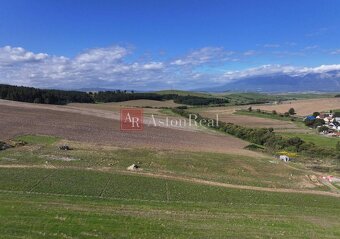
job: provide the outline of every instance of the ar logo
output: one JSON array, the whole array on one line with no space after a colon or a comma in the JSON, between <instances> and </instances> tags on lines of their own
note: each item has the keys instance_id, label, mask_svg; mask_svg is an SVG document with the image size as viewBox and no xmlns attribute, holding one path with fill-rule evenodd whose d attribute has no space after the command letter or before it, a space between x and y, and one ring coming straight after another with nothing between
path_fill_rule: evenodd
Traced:
<instances>
[{"instance_id":1,"label":"ar logo","mask_svg":"<svg viewBox=\"0 0 340 239\"><path fill-rule=\"evenodd\" d=\"M125 108L124 108L120 110L120 127L122 131L141 131L144 129L143 118L143 109Z\"/></svg>"}]
</instances>

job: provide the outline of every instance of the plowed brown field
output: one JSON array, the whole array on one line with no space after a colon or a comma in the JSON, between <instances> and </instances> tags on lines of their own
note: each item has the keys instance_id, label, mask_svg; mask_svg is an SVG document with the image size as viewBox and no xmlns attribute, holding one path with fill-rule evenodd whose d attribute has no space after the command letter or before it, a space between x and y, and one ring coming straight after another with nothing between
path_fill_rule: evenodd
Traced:
<instances>
[{"instance_id":1,"label":"plowed brown field","mask_svg":"<svg viewBox=\"0 0 340 239\"><path fill-rule=\"evenodd\" d=\"M270 111L275 110L278 112L282 113L287 112L290 108L294 108L297 115L304 116L312 114L312 113L317 111L318 112L327 111L336 109L340 109L340 98L320 98L322 99L317 99L299 100L283 102L282 104L276 105L262 105L254 107L260 109Z\"/></svg>"},{"instance_id":2,"label":"plowed brown field","mask_svg":"<svg viewBox=\"0 0 340 239\"><path fill-rule=\"evenodd\" d=\"M71 108L67 106L57 106L41 105L4 101L0 101L0 140L8 139L23 134L40 134L58 136L66 139L87 142L112 145L120 147L143 147L176 150L219 152L246 155L260 156L260 154L242 149L249 143L227 135L219 135L202 131L188 130L181 130L170 128L148 126L141 132L128 132L120 131L120 123L114 116L105 111L86 111L86 109L81 109Z\"/></svg>"}]
</instances>

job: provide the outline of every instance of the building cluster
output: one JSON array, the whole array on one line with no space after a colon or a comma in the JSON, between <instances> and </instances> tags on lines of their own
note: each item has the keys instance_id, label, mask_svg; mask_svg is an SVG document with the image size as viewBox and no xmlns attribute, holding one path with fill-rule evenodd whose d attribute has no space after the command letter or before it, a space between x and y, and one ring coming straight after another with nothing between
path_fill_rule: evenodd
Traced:
<instances>
[{"instance_id":1,"label":"building cluster","mask_svg":"<svg viewBox=\"0 0 340 239\"><path fill-rule=\"evenodd\" d=\"M316 119L321 119L325 122L324 125L320 126L318 126L318 128L322 127L322 129L320 132L320 133L328 136L339 137L340 137L340 117L338 117L334 114L330 113L322 113L317 116L316 115Z\"/></svg>"}]
</instances>

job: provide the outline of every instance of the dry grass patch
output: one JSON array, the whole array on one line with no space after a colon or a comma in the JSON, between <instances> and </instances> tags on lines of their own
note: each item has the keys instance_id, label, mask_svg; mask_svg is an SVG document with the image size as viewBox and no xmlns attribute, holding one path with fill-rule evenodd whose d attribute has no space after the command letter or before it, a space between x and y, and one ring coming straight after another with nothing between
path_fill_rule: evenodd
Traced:
<instances>
[{"instance_id":1,"label":"dry grass patch","mask_svg":"<svg viewBox=\"0 0 340 239\"><path fill-rule=\"evenodd\" d=\"M268 111L276 110L278 112L282 113L287 112L290 108L294 108L296 113L300 116L304 116L312 114L314 112L320 112L332 110L340 108L340 98L334 98L336 97L332 98L312 99L304 100L286 101L281 104L277 105L260 105L255 107L257 108Z\"/></svg>"}]
</instances>

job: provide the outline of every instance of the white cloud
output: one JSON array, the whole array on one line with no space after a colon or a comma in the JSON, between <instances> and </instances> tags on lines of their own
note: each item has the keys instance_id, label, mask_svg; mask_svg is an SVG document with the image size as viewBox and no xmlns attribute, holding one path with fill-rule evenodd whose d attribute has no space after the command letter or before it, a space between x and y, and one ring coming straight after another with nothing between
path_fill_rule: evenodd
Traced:
<instances>
[{"instance_id":1,"label":"white cloud","mask_svg":"<svg viewBox=\"0 0 340 239\"><path fill-rule=\"evenodd\" d=\"M151 63L144 64L143 67L144 69L149 70L158 70L164 68L164 64L161 62L149 62Z\"/></svg>"},{"instance_id":2,"label":"white cloud","mask_svg":"<svg viewBox=\"0 0 340 239\"><path fill-rule=\"evenodd\" d=\"M25 62L40 61L47 58L48 56L47 54L41 53L35 54L32 52L27 51L20 47L16 47L7 46L0 48L0 64L10 64L16 62Z\"/></svg>"},{"instance_id":3,"label":"white cloud","mask_svg":"<svg viewBox=\"0 0 340 239\"><path fill-rule=\"evenodd\" d=\"M175 60L170 63L173 65L199 65L209 63L224 62L232 60L231 56L235 53L232 51L226 51L224 48L220 47L205 47L200 49L192 51L190 53L183 57Z\"/></svg>"},{"instance_id":4,"label":"white cloud","mask_svg":"<svg viewBox=\"0 0 340 239\"><path fill-rule=\"evenodd\" d=\"M81 63L110 63L115 62L122 59L129 54L129 50L123 47L117 46L111 46L113 47L103 48L97 48L88 50L78 55L75 59L76 62Z\"/></svg>"},{"instance_id":5,"label":"white cloud","mask_svg":"<svg viewBox=\"0 0 340 239\"><path fill-rule=\"evenodd\" d=\"M125 57L132 53L129 49L119 46L111 46L113 47L90 49L81 53L72 59L61 56L51 56L41 53L35 54L18 47L16 48L8 47L0 48L0 83L4 83L42 87L75 88L89 87L93 86L108 87L125 87L130 84L135 86L148 84L160 79L158 75L164 67L164 63L155 61L147 62L135 62L129 63L125 62Z\"/></svg>"},{"instance_id":6,"label":"white cloud","mask_svg":"<svg viewBox=\"0 0 340 239\"><path fill-rule=\"evenodd\" d=\"M268 65L237 71L224 72L220 67L235 61L242 61L246 57L258 53L252 50L238 53L215 47L207 47L192 51L180 58L165 60L131 60L130 54L134 53L128 48L120 46L113 46L105 48L98 48L86 50L73 58L49 55L44 53L34 53L19 47L0 47L0 83L23 85L38 87L72 89L94 87L130 89L163 89L170 88L191 89L203 87L211 87L213 83L223 83L237 80L246 77L277 74L302 75L312 73L319 73L327 76L330 71L340 71L340 65L324 65L312 68L281 65Z\"/></svg>"}]
</instances>

